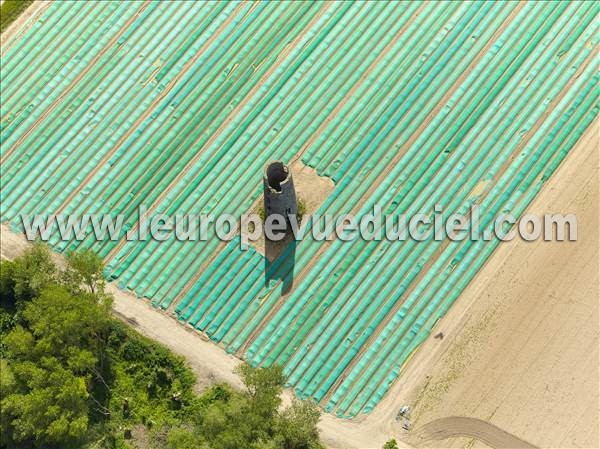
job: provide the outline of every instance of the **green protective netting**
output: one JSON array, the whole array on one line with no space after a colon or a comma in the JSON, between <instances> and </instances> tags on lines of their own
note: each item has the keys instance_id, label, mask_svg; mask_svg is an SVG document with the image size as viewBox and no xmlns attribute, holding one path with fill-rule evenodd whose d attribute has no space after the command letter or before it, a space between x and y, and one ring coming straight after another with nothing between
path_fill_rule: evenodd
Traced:
<instances>
[{"instance_id":1,"label":"green protective netting","mask_svg":"<svg viewBox=\"0 0 600 449\"><path fill-rule=\"evenodd\" d=\"M306 238L271 264L252 247L242 252L239 237L230 242L128 241L123 236L136 225L139 205L151 206L151 213L246 213L261 194L259 173L268 161L299 159L336 183L318 212L334 214L356 211L359 218L380 204L384 214L429 213L440 202L448 215L481 205L480 228L489 228L498 212L522 213L598 113L598 74L592 57L598 42L597 7L591 2L514 3L481 1L464 3L320 2L196 3L192 2L54 3L3 53L0 137L3 170L1 218L21 231L21 213L123 213L125 226L118 240L63 240L54 232L49 242L58 252L90 247L106 259L106 277L197 330L256 365L281 364L298 397L317 399L326 409L344 418L371 412L397 378L409 358L491 255L500 240L447 242L333 241L329 245ZM280 281L293 270L297 277L292 292L282 298Z\"/></svg>"}]
</instances>

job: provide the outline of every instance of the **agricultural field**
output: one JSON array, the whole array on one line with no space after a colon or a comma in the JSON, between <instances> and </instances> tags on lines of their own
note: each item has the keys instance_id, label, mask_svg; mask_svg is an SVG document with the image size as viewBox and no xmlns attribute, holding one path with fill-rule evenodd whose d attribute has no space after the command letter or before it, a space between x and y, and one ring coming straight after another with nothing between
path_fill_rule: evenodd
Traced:
<instances>
[{"instance_id":1,"label":"agricultural field","mask_svg":"<svg viewBox=\"0 0 600 449\"><path fill-rule=\"evenodd\" d=\"M500 240L355 241L303 239L286 248L277 260L269 260L257 245L242 251L239 236L231 241L127 240L124 232L136 229L140 205L151 214L203 213L239 215L258 210L263 190L262 175L264 165L277 159L291 165L310 213L352 213L361 218L379 204L385 214L430 214L439 203L448 215L481 206L480 228L493 229L493 218L501 213L525 214L548 190L564 160L597 149L593 123L598 114L598 6L593 2L401 2L219 2L35 2L35 13L2 37L0 153L2 167L1 216L3 232L23 233L21 214L124 214L125 227L117 239L63 241L54 233L48 243L59 253L88 247L105 259L107 279L124 294L140 298L128 311L152 305L157 323L188 329L211 341L210 347L260 366L281 365L295 396L313 399L326 411L325 428L354 420L382 435L401 431L394 418L400 403L416 403L417 424L452 415L467 415L493 422L486 409L436 408L438 403L455 403L465 391L445 384L455 363L443 357L470 327L462 321L468 304L474 317L490 312L474 291L495 291L513 280L510 262L496 262L505 247ZM535 444L554 444L527 430L518 428L523 438ZM560 444L584 445L594 441L592 434ZM534 257L517 247L508 261ZM598 281L593 276L582 301L589 299ZM586 341L598 341L598 328L586 330ZM510 429L515 423L505 416L495 424ZM567 341L578 321L574 319L560 341ZM511 335L499 314L503 340ZM433 338L441 329L447 334L443 344ZM200 341L184 331L181 341ZM521 314L518 304L504 313ZM383 417L381 426L373 424L373 416ZM539 302L546 292L532 291ZM536 264L548 257L541 249ZM588 144L577 146L585 133ZM425 372L433 379L423 385Z\"/></svg>"}]
</instances>

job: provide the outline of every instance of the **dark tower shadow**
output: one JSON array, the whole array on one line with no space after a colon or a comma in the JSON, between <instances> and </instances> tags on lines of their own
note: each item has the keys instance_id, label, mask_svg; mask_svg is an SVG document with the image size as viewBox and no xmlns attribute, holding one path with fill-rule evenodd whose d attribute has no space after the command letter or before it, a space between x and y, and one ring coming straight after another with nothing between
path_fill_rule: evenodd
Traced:
<instances>
[{"instance_id":1,"label":"dark tower shadow","mask_svg":"<svg viewBox=\"0 0 600 449\"><path fill-rule=\"evenodd\" d=\"M282 295L289 293L292 289L293 285L296 245L297 243L292 232L288 232L281 241L272 241L265 238L265 286L268 286L271 281L282 280Z\"/></svg>"}]
</instances>

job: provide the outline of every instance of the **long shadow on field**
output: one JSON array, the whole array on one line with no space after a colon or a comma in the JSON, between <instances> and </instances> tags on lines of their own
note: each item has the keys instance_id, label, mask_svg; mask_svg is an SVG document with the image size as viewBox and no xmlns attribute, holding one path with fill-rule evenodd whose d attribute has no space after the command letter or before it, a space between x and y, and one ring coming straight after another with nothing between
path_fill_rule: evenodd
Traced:
<instances>
[{"instance_id":1,"label":"long shadow on field","mask_svg":"<svg viewBox=\"0 0 600 449\"><path fill-rule=\"evenodd\" d=\"M291 291L293 284L295 259L296 245L296 241L292 233L288 232L282 240L278 241L272 241L265 238L265 287L272 281L282 280L282 296Z\"/></svg>"}]
</instances>

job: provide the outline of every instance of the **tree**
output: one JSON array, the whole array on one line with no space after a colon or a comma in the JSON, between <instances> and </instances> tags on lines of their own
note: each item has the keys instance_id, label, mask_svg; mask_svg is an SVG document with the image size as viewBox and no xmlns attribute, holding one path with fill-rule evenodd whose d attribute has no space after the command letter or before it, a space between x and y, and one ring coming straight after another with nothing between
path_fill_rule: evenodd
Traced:
<instances>
[{"instance_id":1,"label":"tree","mask_svg":"<svg viewBox=\"0 0 600 449\"><path fill-rule=\"evenodd\" d=\"M76 364L75 359L81 358L80 352L90 352L92 357L98 356L103 345L102 341L108 330L110 322L109 308L107 304L99 303L94 295L84 295L74 296L61 286L53 286L43 291L41 295L26 306L23 315L33 335L36 339L36 348L41 351L40 355L45 354L54 354L70 364Z\"/></svg>"},{"instance_id":2,"label":"tree","mask_svg":"<svg viewBox=\"0 0 600 449\"><path fill-rule=\"evenodd\" d=\"M124 430L141 425L155 428L150 434L152 447L174 449L323 449L318 440L317 426L319 411L315 403L296 401L285 410L280 410L284 376L281 367L256 368L244 363L237 369L246 387L241 392L227 385L216 385L199 397L193 392L195 377L184 359L139 334L111 316L111 297L104 290L102 259L89 252L67 254L67 267L61 271L54 264L47 249L39 243L12 262L1 262L0 291L3 305L0 309L0 408L0 447L15 449L36 448L123 447Z\"/></svg>"},{"instance_id":3,"label":"tree","mask_svg":"<svg viewBox=\"0 0 600 449\"><path fill-rule=\"evenodd\" d=\"M216 402L210 405L204 412L201 418L201 424L199 428L199 434L206 438L211 448L216 449L234 449L242 447L251 447L251 444L263 438L269 438L264 429L268 427L269 423L259 421L253 413L248 397L240 394L233 394L227 402Z\"/></svg>"},{"instance_id":4,"label":"tree","mask_svg":"<svg viewBox=\"0 0 600 449\"><path fill-rule=\"evenodd\" d=\"M210 405L202 416L198 434L205 436L212 449L236 449L242 447L253 449L316 449L322 447L319 442L317 426L320 414L316 404L306 401L294 401L291 406L279 412L280 396L284 383L282 368L276 365L266 368L255 368L244 362L237 370L241 377L246 388L243 393L232 392L227 401L217 401Z\"/></svg>"},{"instance_id":5,"label":"tree","mask_svg":"<svg viewBox=\"0 0 600 449\"><path fill-rule=\"evenodd\" d=\"M320 412L316 404L311 401L302 401L294 399L290 406L281 412L276 425L277 438L280 443L280 447L287 449L310 449L320 447L317 425L320 418Z\"/></svg>"},{"instance_id":6,"label":"tree","mask_svg":"<svg viewBox=\"0 0 600 449\"><path fill-rule=\"evenodd\" d=\"M385 443L385 444L383 447L383 449L399 449L398 446L397 441L394 439L392 439Z\"/></svg>"},{"instance_id":7,"label":"tree","mask_svg":"<svg viewBox=\"0 0 600 449\"><path fill-rule=\"evenodd\" d=\"M37 242L22 255L14 259L14 261L2 261L0 265L0 295L2 306L6 308L11 309L15 307L17 303L27 301L39 295L42 290L50 285L56 283L58 271L52 259L49 249L40 242Z\"/></svg>"},{"instance_id":8,"label":"tree","mask_svg":"<svg viewBox=\"0 0 600 449\"><path fill-rule=\"evenodd\" d=\"M56 446L65 448L76 447L86 435L88 423L88 394L86 388L87 376L78 376L62 365L56 357L44 357L37 364L30 361L10 361L6 366L15 380L11 385L7 385L1 402L2 414L2 443L13 448L13 442L19 443L27 447L39 447ZM17 334L23 330L16 330L10 338L25 337Z\"/></svg>"},{"instance_id":9,"label":"tree","mask_svg":"<svg viewBox=\"0 0 600 449\"><path fill-rule=\"evenodd\" d=\"M171 430L168 435L166 445L167 449L210 449L207 443L203 443L198 435L196 435L189 429L179 428L179 427Z\"/></svg>"},{"instance_id":10,"label":"tree","mask_svg":"<svg viewBox=\"0 0 600 449\"><path fill-rule=\"evenodd\" d=\"M265 420L271 420L275 413L281 402L280 395L282 391L285 380L282 369L279 365L274 365L270 367L263 367L255 368L247 363L242 363L236 370L241 377L246 389L249 400L250 399L253 412Z\"/></svg>"},{"instance_id":11,"label":"tree","mask_svg":"<svg viewBox=\"0 0 600 449\"><path fill-rule=\"evenodd\" d=\"M3 385L1 406L3 414L2 427L3 443L15 442L26 446L41 447L52 445L66 448L76 446L86 435L88 424L89 404L91 379L98 376L98 360L103 349L102 336L107 331L110 319L106 306L97 302L93 295L76 297L72 295L62 286L54 285L41 292L40 296L27 303L23 312L24 326L18 325L5 337L6 353L6 365L15 381Z\"/></svg>"},{"instance_id":12,"label":"tree","mask_svg":"<svg viewBox=\"0 0 600 449\"><path fill-rule=\"evenodd\" d=\"M75 291L79 291L82 287L88 292L94 294L104 294L105 280L103 274L103 264L102 260L97 254L90 250L86 249L76 252L69 252L65 255L67 266L63 274L66 285L70 286Z\"/></svg>"}]
</instances>

